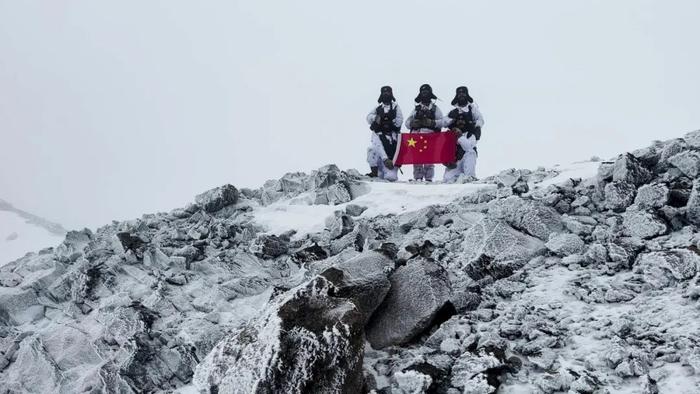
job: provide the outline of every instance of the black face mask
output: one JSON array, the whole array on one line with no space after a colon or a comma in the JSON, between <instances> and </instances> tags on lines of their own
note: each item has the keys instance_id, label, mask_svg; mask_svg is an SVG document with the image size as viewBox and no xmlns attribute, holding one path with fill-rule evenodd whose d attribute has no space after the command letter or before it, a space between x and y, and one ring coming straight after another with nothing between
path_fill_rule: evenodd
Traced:
<instances>
[{"instance_id":1,"label":"black face mask","mask_svg":"<svg viewBox=\"0 0 700 394\"><path fill-rule=\"evenodd\" d=\"M430 104L432 96L430 92L426 91L420 93L420 99L421 103L426 105Z\"/></svg>"},{"instance_id":2,"label":"black face mask","mask_svg":"<svg viewBox=\"0 0 700 394\"><path fill-rule=\"evenodd\" d=\"M387 105L391 104L392 100L392 98L391 94L385 93L381 95L380 100L383 104Z\"/></svg>"},{"instance_id":3,"label":"black face mask","mask_svg":"<svg viewBox=\"0 0 700 394\"><path fill-rule=\"evenodd\" d=\"M469 103L468 99L465 95L461 95L457 97L457 104L462 107L467 105Z\"/></svg>"}]
</instances>

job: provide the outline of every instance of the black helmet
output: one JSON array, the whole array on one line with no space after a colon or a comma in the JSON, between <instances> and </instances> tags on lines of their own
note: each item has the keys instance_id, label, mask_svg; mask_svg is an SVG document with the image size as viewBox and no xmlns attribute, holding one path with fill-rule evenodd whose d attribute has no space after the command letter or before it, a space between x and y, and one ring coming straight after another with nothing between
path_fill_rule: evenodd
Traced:
<instances>
[{"instance_id":1,"label":"black helmet","mask_svg":"<svg viewBox=\"0 0 700 394\"><path fill-rule=\"evenodd\" d=\"M419 89L419 93L414 100L416 103L420 102L421 95L424 91L430 94L431 99L437 99L437 98L433 93L431 86L428 84L423 84Z\"/></svg>"},{"instance_id":2,"label":"black helmet","mask_svg":"<svg viewBox=\"0 0 700 394\"><path fill-rule=\"evenodd\" d=\"M391 87L389 86L382 86L380 90L380 95L377 101L379 103L383 102L382 101L382 97L384 94L388 94L390 96L391 100L392 101L396 101L395 97L393 95L393 91Z\"/></svg>"},{"instance_id":3,"label":"black helmet","mask_svg":"<svg viewBox=\"0 0 700 394\"><path fill-rule=\"evenodd\" d=\"M461 86L457 88L456 87L456 91L455 96L451 102L452 106L453 105L457 104L458 98L458 96L462 95L466 95L467 100L469 103L473 103L473 99L469 94L468 90L466 86Z\"/></svg>"}]
</instances>

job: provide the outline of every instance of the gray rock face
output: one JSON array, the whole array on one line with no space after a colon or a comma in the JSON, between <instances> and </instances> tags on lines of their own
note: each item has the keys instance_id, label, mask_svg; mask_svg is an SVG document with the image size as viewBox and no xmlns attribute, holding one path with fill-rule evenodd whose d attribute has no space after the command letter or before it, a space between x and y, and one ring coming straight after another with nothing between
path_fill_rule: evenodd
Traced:
<instances>
[{"instance_id":1,"label":"gray rock face","mask_svg":"<svg viewBox=\"0 0 700 394\"><path fill-rule=\"evenodd\" d=\"M668 252L653 252L640 255L634 265L634 272L642 275L645 282L654 288L658 289L670 286L680 281L685 281L691 279L695 276L700 265L700 257L695 253L685 249L675 249Z\"/></svg>"},{"instance_id":2,"label":"gray rock face","mask_svg":"<svg viewBox=\"0 0 700 394\"><path fill-rule=\"evenodd\" d=\"M356 393L361 391L363 384L362 368L363 348L363 317L351 300L333 294L333 285L328 279L319 276L290 296L285 297L270 307L259 317L230 334L207 356L195 377L195 385L202 390L219 392L294 393L317 392Z\"/></svg>"},{"instance_id":3,"label":"gray rock face","mask_svg":"<svg viewBox=\"0 0 700 394\"><path fill-rule=\"evenodd\" d=\"M613 210L617 212L623 211L632 204L635 199L636 189L634 185L626 182L613 182L607 184L604 189L605 201L605 207Z\"/></svg>"},{"instance_id":4,"label":"gray rock face","mask_svg":"<svg viewBox=\"0 0 700 394\"><path fill-rule=\"evenodd\" d=\"M668 158L668 163L681 171L685 175L691 178L696 178L700 173L700 154L694 151L684 151Z\"/></svg>"},{"instance_id":5,"label":"gray rock face","mask_svg":"<svg viewBox=\"0 0 700 394\"><path fill-rule=\"evenodd\" d=\"M693 186L687 203L686 214L687 220L691 223L695 225L700 225L700 180L693 180Z\"/></svg>"},{"instance_id":6,"label":"gray rock face","mask_svg":"<svg viewBox=\"0 0 700 394\"><path fill-rule=\"evenodd\" d=\"M461 245L463 252L463 259L467 262L474 260L484 255L496 261L517 260L526 260L542 253L546 250L543 242L537 238L518 232L503 221L490 218L480 214L473 214L470 219L474 223L464 233L464 239Z\"/></svg>"},{"instance_id":7,"label":"gray rock face","mask_svg":"<svg viewBox=\"0 0 700 394\"><path fill-rule=\"evenodd\" d=\"M582 253L585 245L582 239L578 236L574 234L561 233L559 234L553 234L545 245L550 251L560 256L565 256Z\"/></svg>"},{"instance_id":8,"label":"gray rock face","mask_svg":"<svg viewBox=\"0 0 700 394\"><path fill-rule=\"evenodd\" d=\"M413 259L409 261L406 265L399 268L390 276L391 288L383 302L375 312L367 326L367 338L373 348L378 349L393 345L405 344L429 327L437 313L449 300L451 289L450 283L445 270L433 262Z\"/></svg>"},{"instance_id":9,"label":"gray rock face","mask_svg":"<svg viewBox=\"0 0 700 394\"><path fill-rule=\"evenodd\" d=\"M615 161L613 169L612 180L618 182L626 182L638 186L647 182L651 179L651 173L645 168L643 166L640 160L635 157L631 154L627 153L622 155Z\"/></svg>"},{"instance_id":10,"label":"gray rock face","mask_svg":"<svg viewBox=\"0 0 700 394\"><path fill-rule=\"evenodd\" d=\"M550 207L520 198L516 196L510 197L492 202L491 206L489 210L489 214L498 219L502 219L515 228L543 240L547 240L550 234L563 230L562 219L558 212Z\"/></svg>"},{"instance_id":11,"label":"gray rock face","mask_svg":"<svg viewBox=\"0 0 700 394\"><path fill-rule=\"evenodd\" d=\"M233 185L228 184L223 186L215 188L196 196L195 201L200 206L207 212L214 212L220 210L229 205L235 204L238 200L238 191Z\"/></svg>"},{"instance_id":12,"label":"gray rock face","mask_svg":"<svg viewBox=\"0 0 700 394\"><path fill-rule=\"evenodd\" d=\"M667 227L664 222L651 213L637 210L629 210L623 214L622 231L624 235L646 239L652 238L663 234L667 231Z\"/></svg>"},{"instance_id":13,"label":"gray rock face","mask_svg":"<svg viewBox=\"0 0 700 394\"><path fill-rule=\"evenodd\" d=\"M669 190L667 186L662 184L648 184L640 187L637 191L637 195L635 199L635 204L643 209L652 208L661 208L668 202L669 194Z\"/></svg>"},{"instance_id":14,"label":"gray rock face","mask_svg":"<svg viewBox=\"0 0 700 394\"><path fill-rule=\"evenodd\" d=\"M394 269L393 261L381 253L371 251L335 265L323 271L320 275L328 279L335 287L335 295L352 301L362 316L363 326L388 293L391 286L388 276Z\"/></svg>"}]
</instances>

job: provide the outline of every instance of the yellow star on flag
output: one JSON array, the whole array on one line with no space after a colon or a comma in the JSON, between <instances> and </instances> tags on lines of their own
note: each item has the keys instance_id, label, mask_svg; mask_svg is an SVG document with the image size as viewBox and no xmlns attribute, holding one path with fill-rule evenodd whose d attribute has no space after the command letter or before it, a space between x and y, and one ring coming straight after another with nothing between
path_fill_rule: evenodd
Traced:
<instances>
[{"instance_id":1,"label":"yellow star on flag","mask_svg":"<svg viewBox=\"0 0 700 394\"><path fill-rule=\"evenodd\" d=\"M412 138L410 138L407 142L409 147L415 147L417 142L417 141Z\"/></svg>"}]
</instances>

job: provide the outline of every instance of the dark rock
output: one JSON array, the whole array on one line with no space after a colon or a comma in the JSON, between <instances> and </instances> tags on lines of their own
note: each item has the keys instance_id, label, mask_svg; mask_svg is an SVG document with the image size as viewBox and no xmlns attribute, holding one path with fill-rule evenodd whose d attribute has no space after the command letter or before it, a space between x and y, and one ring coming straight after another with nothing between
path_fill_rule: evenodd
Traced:
<instances>
[{"instance_id":1,"label":"dark rock","mask_svg":"<svg viewBox=\"0 0 700 394\"><path fill-rule=\"evenodd\" d=\"M328 257L328 254L325 249L324 249L316 243L301 249L295 252L294 255L295 259L300 262L310 262L315 261L322 260Z\"/></svg>"},{"instance_id":2,"label":"dark rock","mask_svg":"<svg viewBox=\"0 0 700 394\"><path fill-rule=\"evenodd\" d=\"M367 208L368 207L358 205L356 204L348 204L345 209L346 213L350 216L355 217L360 216Z\"/></svg>"},{"instance_id":3,"label":"dark rock","mask_svg":"<svg viewBox=\"0 0 700 394\"><path fill-rule=\"evenodd\" d=\"M350 300L355 304L358 310L362 315L365 323L384 299L391 286L387 275L394 270L394 264L392 260L380 253L371 250L344 262L335 265L327 269L320 274L331 282L335 287L333 295L342 298Z\"/></svg>"},{"instance_id":4,"label":"dark rock","mask_svg":"<svg viewBox=\"0 0 700 394\"><path fill-rule=\"evenodd\" d=\"M314 392L354 394L361 392L364 383L362 365L364 344L363 333L363 316L351 300L334 295L335 286L320 275L303 288L283 298L257 318L232 333L217 345L204 362L209 367L198 369L194 382L200 387L217 387L220 392L287 393Z\"/></svg>"},{"instance_id":5,"label":"dark rock","mask_svg":"<svg viewBox=\"0 0 700 394\"><path fill-rule=\"evenodd\" d=\"M238 191L234 186L227 184L220 187L215 188L198 195L195 198L196 203L200 206L207 212L215 212L222 209L227 206L236 204L238 200Z\"/></svg>"},{"instance_id":6,"label":"dark rock","mask_svg":"<svg viewBox=\"0 0 700 394\"><path fill-rule=\"evenodd\" d=\"M429 327L438 313L449 300L451 291L450 283L445 270L435 263L425 260L414 259L396 270L390 278L391 288L383 302L375 312L367 326L367 338L375 349L379 349L393 345L405 344Z\"/></svg>"},{"instance_id":7,"label":"dark rock","mask_svg":"<svg viewBox=\"0 0 700 394\"><path fill-rule=\"evenodd\" d=\"M664 222L653 214L645 211L635 210L629 210L623 213L622 233L627 236L636 237L647 239L655 237L666 233L667 227Z\"/></svg>"},{"instance_id":8,"label":"dark rock","mask_svg":"<svg viewBox=\"0 0 700 394\"><path fill-rule=\"evenodd\" d=\"M535 237L544 240L548 239L550 234L563 230L561 217L557 211L547 206L515 196L493 202L489 210L489 214L496 218L504 220L513 227Z\"/></svg>"},{"instance_id":9,"label":"dark rock","mask_svg":"<svg viewBox=\"0 0 700 394\"><path fill-rule=\"evenodd\" d=\"M620 156L615 162L613 170L613 181L620 182L626 182L638 186L647 182L651 179L652 175L643 165L640 160L631 154L627 153Z\"/></svg>"},{"instance_id":10,"label":"dark rock","mask_svg":"<svg viewBox=\"0 0 700 394\"><path fill-rule=\"evenodd\" d=\"M613 182L607 184L604 189L605 202L604 203L605 208L615 210L613 211L619 212L623 211L632 204L635 198L636 190L635 186L626 182Z\"/></svg>"},{"instance_id":11,"label":"dark rock","mask_svg":"<svg viewBox=\"0 0 700 394\"><path fill-rule=\"evenodd\" d=\"M261 245L261 255L265 257L275 258L287 253L289 249L289 239L281 237L274 235L263 235L259 237L257 242Z\"/></svg>"}]
</instances>

